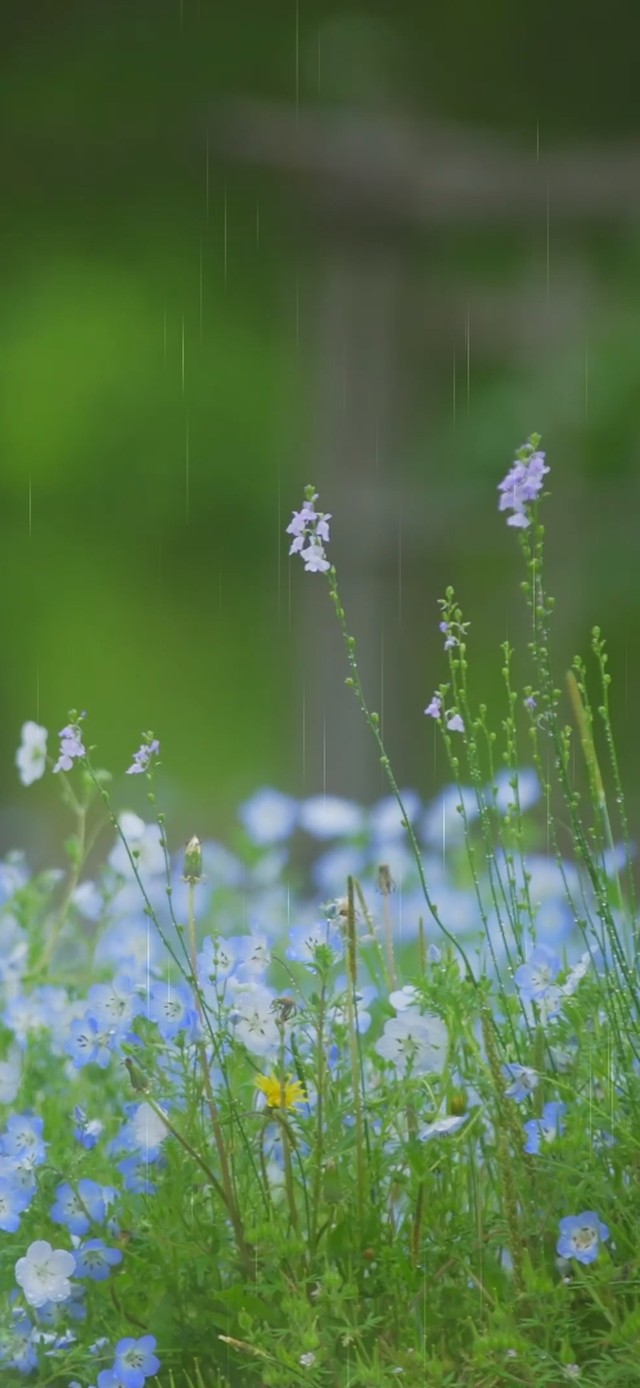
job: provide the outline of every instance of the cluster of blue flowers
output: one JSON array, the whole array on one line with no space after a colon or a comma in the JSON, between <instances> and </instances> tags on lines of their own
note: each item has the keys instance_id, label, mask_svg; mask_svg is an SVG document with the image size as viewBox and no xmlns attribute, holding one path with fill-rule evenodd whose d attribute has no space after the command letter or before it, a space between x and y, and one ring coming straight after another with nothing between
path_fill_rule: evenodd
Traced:
<instances>
[{"instance_id":1,"label":"cluster of blue flowers","mask_svg":"<svg viewBox=\"0 0 640 1388\"><path fill-rule=\"evenodd\" d=\"M83 1322L94 1325L101 1292L120 1276L127 1257L122 1208L148 1207L160 1187L169 1143L180 1139L174 1123L188 1106L190 1079L200 1065L211 1093L223 1084L222 1060L237 1052L258 1075L256 1109L286 1099L308 1118L319 1102L311 1084L263 1075L281 1063L298 1006L315 1006L317 976L333 977L323 1016L327 1069L336 1082L346 1058L345 1036L351 1024L372 1042L360 1058L363 1089L373 1092L383 1083L425 1081L425 1112L405 1107L407 1130L384 1131L384 1153L395 1161L410 1135L422 1144L448 1142L462 1129L474 1161L484 1161L481 1138L495 1144L495 1058L480 1026L465 1050L443 999L461 983L471 958L476 978L490 976L509 1007L518 997L521 1027L513 1026L505 1047L500 1100L523 1106L522 1147L539 1168L568 1141L585 1101L557 1083L580 1049L572 1011L577 993L617 963L595 944L600 907L592 882L576 865L529 850L484 852L484 867L474 866L471 893L463 849L488 818L519 816L535 805L542 792L534 769L502 770L489 786L450 786L428 805L411 789L366 809L349 800L325 795L299 799L265 787L240 807L247 853L192 839L185 860L168 857L161 830L128 810L119 816L119 833L102 874L77 884L69 902L74 983L35 984L23 906L31 882L24 859L15 854L0 865L0 1022L10 1040L0 1071L0 1232L12 1242L2 1265L14 1273L0 1308L0 1366L28 1375L77 1347ZM70 1167L55 1167L51 1126L24 1101L25 1077L35 1050L42 1048L64 1071L74 1152ZM141 1388L161 1367L153 1334L115 1339L84 1345L97 1370L90 1386L72 1379L68 1388ZM348 875L379 891L387 949L387 984L366 970L367 946L378 943L375 924L365 910L356 920L362 952L357 989L347 987L343 894ZM548 469L533 435L498 488L511 527L528 529ZM572 1261L590 1265L611 1236L595 1210L560 1216L556 1250L561 1271ZM317 494L310 488L287 530L308 571L334 574L326 557L330 515L316 510ZM27 721L15 762L24 786L37 782L47 766L47 730ZM54 773L88 768L81 714L72 712L61 736ZM278 1127L262 1138L261 1166L272 1186L285 1182L287 1148ZM313 844L313 897L291 895L288 873L302 839ZM398 986L394 958L419 934L424 967L420 985ZM438 902L437 914L459 955L418 929L425 912L423 871ZM442 686L424 711L448 732L466 734L462 717ZM465 644L467 624L447 598L440 627L449 653ZM159 758L160 742L148 732L126 773L151 775ZM279 996L271 978L276 944L298 989L297 998ZM544 1078L521 1043L526 1027L541 1039L553 1063ZM200 935L190 934L187 966L175 972L195 891ZM313 1049L312 1030L297 1029L295 1059L303 1068ZM401 1188L389 1194L395 1220L407 1218L407 1195ZM612 1132L593 1132L593 1153L616 1144ZM451 1083L464 1089L463 1111L451 1111ZM407 844L407 821L423 856L419 867ZM604 876L617 870L616 848L601 862ZM95 1079L109 1078L109 1100L103 1103ZM370 1123L373 1135L383 1131L382 1104ZM155 1101L145 1062L164 1097ZM302 1161L310 1149L301 1136L295 1150ZM527 713L534 716L536 697L527 693ZM46 1168L68 1179L42 1179ZM620 918L621 950L629 944ZM298 1360L311 1367L311 1351Z\"/></svg>"},{"instance_id":2,"label":"cluster of blue flowers","mask_svg":"<svg viewBox=\"0 0 640 1388\"><path fill-rule=\"evenodd\" d=\"M418 883L402 837L401 815L395 802L386 798L367 811L352 802L324 796L299 801L269 788L242 805L239 817L252 847L252 867L216 843L202 845L201 909L230 920L229 934L204 937L197 952L197 975L202 997L213 1017L219 1016L222 987L229 1033L266 1067L276 1061L280 1040L275 989L267 982L273 942L280 937L286 887L282 876L295 836L302 832L322 849L313 867L316 884L337 902L347 869L357 869L372 884L383 856L397 889L393 897L397 943L414 938ZM174 1105L182 1104L179 1058L202 1037L195 996L186 982L167 978L167 955L140 903L128 856L117 841L101 880L81 884L73 902L78 919L102 922L95 962L112 967L111 979L90 985L85 996L62 986L23 987L27 958L24 935L11 904L29 880L25 863L14 857L0 869L3 908L0 917L0 1018L15 1040L0 1073L0 1101L12 1105L21 1090L21 1060L32 1036L46 1034L51 1051L69 1066L69 1094L73 1095L73 1075L92 1065L103 1071L128 1059L140 1044L138 1022L155 1029L157 1064L173 1084ZM86 1284L106 1282L122 1262L118 1208L122 1193L153 1195L169 1130L159 1113L144 1099L133 1101L122 1096L120 1132L106 1141L101 1112L88 1113L79 1099L73 1106L73 1129L78 1148L111 1161L112 1179L107 1185L87 1175L56 1185L47 1225L65 1229L72 1245L69 1253L36 1239L16 1265L16 1279L28 1304L15 1304L10 1342L0 1349L4 1362L25 1372L35 1367L47 1322L47 1354L61 1351L76 1338L70 1322L84 1317ZM527 864L537 937L542 938L515 973L515 983L525 1004L535 1005L551 1026L592 965L571 932L559 870L548 860L531 856ZM472 896L460 888L434 848L445 842L454 852L460 841L460 818L454 810L465 796L468 822L478 811L472 790L451 789L424 808L415 792L403 797L424 846L431 880L437 880L440 912L447 925L464 940L477 935L478 919ZM38 1171L48 1156L42 1117L30 1112L12 1112L0 1134L0 1229L15 1235L27 1220L38 1191ZM424 1011L412 989L404 987L386 999L394 1010L375 1045L376 1054L399 1073L440 1074L449 1054L447 1030L441 1018ZM299 900L286 943L286 956L313 969L318 946L324 946L338 963L345 949L335 907L319 914L316 902ZM128 813L121 817L149 898L168 932L165 862L157 828ZM114 1366L98 1373L98 1388L126 1388L141 1384L155 1358L150 1337L118 1344ZM609 1232L591 1211L562 1219L558 1255L591 1262ZM566 1104L553 1100L523 1126L526 1152L536 1154L564 1133ZM529 1066L505 1064L506 1094L519 1104L532 1097L539 1077ZM469 1116L437 1111L418 1133L423 1142L454 1133ZM367 1032L377 988L364 982L358 995L358 1028ZM234 934L238 891L250 902L251 933ZM534 803L539 791L535 774L524 771L519 778L520 806ZM514 791L502 777L492 793L497 807L506 813ZM178 911L184 903L185 886L177 859L172 866L172 889ZM51 1291L38 1301L27 1289L36 1284ZM44 1251L46 1275L29 1271ZM275 1142L268 1156L277 1163L282 1151ZM433 942L428 955L435 965L441 953ZM576 871L565 864L565 879ZM338 1062L334 1045L329 1064Z\"/></svg>"}]
</instances>

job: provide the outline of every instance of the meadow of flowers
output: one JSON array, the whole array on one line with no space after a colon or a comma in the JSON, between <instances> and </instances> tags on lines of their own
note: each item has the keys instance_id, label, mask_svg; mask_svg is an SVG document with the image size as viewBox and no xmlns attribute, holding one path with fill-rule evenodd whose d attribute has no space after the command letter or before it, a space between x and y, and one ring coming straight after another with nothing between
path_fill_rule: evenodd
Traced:
<instances>
[{"instance_id":1,"label":"meadow of flowers","mask_svg":"<svg viewBox=\"0 0 640 1388\"><path fill-rule=\"evenodd\" d=\"M71 711L51 756L47 729L26 721L15 765L31 796L43 774L56 775L68 819L65 869L32 874L19 851L0 862L0 1382L70 1388L350 1387L399 1383L416 1388L635 1384L639 1341L640 1033L638 1025L638 934L631 843L611 724L604 642L593 629L593 706L581 658L566 677L553 674L550 653L553 601L545 591L540 504L549 467L535 435L520 450L498 490L499 506L522 549L529 638L523 654L500 647L505 702L494 714L473 696L467 672L472 629L450 588L439 604L445 674L424 709L426 731L442 740L452 780L436 799L397 786L376 713L368 708L328 546L330 520L311 486L288 528L291 551L327 590L345 640L349 679L389 783L389 796L368 809L328 794L299 800L266 787L241 806L228 845L197 840L174 853L162 809L161 744L150 731L131 759L131 808L114 808L84 712Z\"/></svg>"}]
</instances>

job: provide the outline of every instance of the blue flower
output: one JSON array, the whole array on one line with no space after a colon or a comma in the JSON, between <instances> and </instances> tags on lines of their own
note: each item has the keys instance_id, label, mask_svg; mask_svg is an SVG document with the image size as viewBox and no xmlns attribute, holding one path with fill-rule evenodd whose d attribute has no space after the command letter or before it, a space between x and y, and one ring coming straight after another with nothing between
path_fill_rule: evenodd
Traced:
<instances>
[{"instance_id":1,"label":"blue flower","mask_svg":"<svg viewBox=\"0 0 640 1388\"><path fill-rule=\"evenodd\" d=\"M542 1117L530 1120L524 1124L524 1130L527 1135L524 1149L527 1153L535 1154L539 1153L541 1140L549 1143L564 1132L563 1116L566 1111L566 1105L558 1101L553 1101L544 1105Z\"/></svg>"},{"instance_id":2,"label":"blue flower","mask_svg":"<svg viewBox=\"0 0 640 1388\"><path fill-rule=\"evenodd\" d=\"M514 1063L503 1064L502 1072L505 1077L513 1081L505 1090L505 1096L519 1102L530 1096L538 1083L538 1075L533 1068Z\"/></svg>"},{"instance_id":3,"label":"blue flower","mask_svg":"<svg viewBox=\"0 0 640 1388\"><path fill-rule=\"evenodd\" d=\"M181 1032L185 1032L190 1036L195 1033L197 1025L197 1013L195 1003L191 989L184 982L155 981L148 992L147 1017L156 1023L159 1033L165 1041L173 1040Z\"/></svg>"},{"instance_id":4,"label":"blue flower","mask_svg":"<svg viewBox=\"0 0 640 1388\"><path fill-rule=\"evenodd\" d=\"M76 1262L76 1275L80 1277L87 1277L93 1280L100 1281L108 1279L110 1267L117 1265L122 1261L122 1252L118 1249L107 1247L101 1238L83 1241L74 1251Z\"/></svg>"},{"instance_id":5,"label":"blue flower","mask_svg":"<svg viewBox=\"0 0 640 1388\"><path fill-rule=\"evenodd\" d=\"M516 772L506 768L499 769L495 777L495 804L499 813L504 815L515 809L517 802L520 812L524 812L539 800L541 793L541 787L538 775L533 768L525 767ZM516 784L516 791L511 783L515 780Z\"/></svg>"},{"instance_id":6,"label":"blue flower","mask_svg":"<svg viewBox=\"0 0 640 1388\"><path fill-rule=\"evenodd\" d=\"M109 1155L124 1151L130 1153L144 1154L145 1160L149 1162L156 1162L160 1155L162 1144L166 1140L168 1129L159 1114L147 1103L132 1103L125 1108L129 1117L115 1138L109 1143Z\"/></svg>"},{"instance_id":7,"label":"blue flower","mask_svg":"<svg viewBox=\"0 0 640 1388\"><path fill-rule=\"evenodd\" d=\"M322 840L341 837L346 838L356 836L362 832L366 824L364 810L354 802L337 796L317 795L306 799L300 804L299 819L300 827L311 836Z\"/></svg>"},{"instance_id":8,"label":"blue flower","mask_svg":"<svg viewBox=\"0 0 640 1388\"><path fill-rule=\"evenodd\" d=\"M118 1172L122 1175L124 1189L135 1193L154 1194L157 1186L149 1179L149 1160L143 1155L135 1154L122 1159L117 1165Z\"/></svg>"},{"instance_id":9,"label":"blue flower","mask_svg":"<svg viewBox=\"0 0 640 1388\"><path fill-rule=\"evenodd\" d=\"M10 1157L17 1163L22 1163L31 1167L41 1165L46 1159L46 1144L42 1138L43 1121L41 1117L28 1114L13 1114L8 1118L5 1132L0 1135L0 1149L3 1155Z\"/></svg>"},{"instance_id":10,"label":"blue flower","mask_svg":"<svg viewBox=\"0 0 640 1388\"><path fill-rule=\"evenodd\" d=\"M147 1335L135 1340L128 1336L117 1343L115 1353L115 1361L112 1369L102 1371L98 1376L98 1388L144 1388L145 1379L157 1373L161 1363L154 1353L156 1345L155 1337Z\"/></svg>"},{"instance_id":11,"label":"blue flower","mask_svg":"<svg viewBox=\"0 0 640 1388\"><path fill-rule=\"evenodd\" d=\"M387 796L376 803L369 811L369 834L377 841L381 839L387 841L403 839L406 832L402 825L402 815L395 796ZM401 791L401 797L410 823L414 823L420 814L421 806L420 798L415 791L410 789Z\"/></svg>"},{"instance_id":12,"label":"blue flower","mask_svg":"<svg viewBox=\"0 0 640 1388\"><path fill-rule=\"evenodd\" d=\"M91 1150L96 1146L104 1126L101 1120L88 1118L87 1114L81 1106L75 1104L73 1113L74 1125L74 1138L87 1150Z\"/></svg>"},{"instance_id":13,"label":"blue flower","mask_svg":"<svg viewBox=\"0 0 640 1388\"><path fill-rule=\"evenodd\" d=\"M600 1243L606 1241L609 1236L608 1227L598 1219L597 1213L586 1211L579 1215L566 1217L559 1221L560 1235L556 1247L558 1255L565 1258L574 1258L582 1264L590 1264L597 1258Z\"/></svg>"},{"instance_id":14,"label":"blue flower","mask_svg":"<svg viewBox=\"0 0 640 1388\"><path fill-rule=\"evenodd\" d=\"M365 984L357 988L355 994L356 1018L355 1017L356 1029L361 1035L366 1034L371 1024L371 1015L367 1009L378 996L378 990L375 985ZM332 1010L331 1016L333 1024L346 1025L348 1016L346 998L342 998L349 986L346 975L339 975L334 982L335 993L338 1000Z\"/></svg>"},{"instance_id":15,"label":"blue flower","mask_svg":"<svg viewBox=\"0 0 640 1388\"><path fill-rule=\"evenodd\" d=\"M238 817L253 843L261 847L284 841L290 838L296 826L298 815L298 802L291 797L269 787L265 787L257 792L240 806Z\"/></svg>"},{"instance_id":16,"label":"blue flower","mask_svg":"<svg viewBox=\"0 0 640 1388\"><path fill-rule=\"evenodd\" d=\"M285 951L286 957L310 966L315 965L318 949L329 950L336 958L343 954L343 944L338 927L329 920L309 926L301 925L293 926L289 933L289 944Z\"/></svg>"},{"instance_id":17,"label":"blue flower","mask_svg":"<svg viewBox=\"0 0 640 1388\"><path fill-rule=\"evenodd\" d=\"M114 1036L121 1040L131 1040L129 1027L133 1020L144 1012L143 998L138 994L135 979L124 972L118 972L111 982L94 984L89 989L87 999L90 1006L86 1011L104 1028L111 1028Z\"/></svg>"},{"instance_id":18,"label":"blue flower","mask_svg":"<svg viewBox=\"0 0 640 1388\"><path fill-rule=\"evenodd\" d=\"M467 821L471 822L479 816L478 802L476 792L472 787L449 785L428 805L420 825L420 836L427 845L442 846L461 843L464 839L464 819L458 809L459 804L463 807Z\"/></svg>"},{"instance_id":19,"label":"blue flower","mask_svg":"<svg viewBox=\"0 0 640 1388\"><path fill-rule=\"evenodd\" d=\"M540 945L533 949L526 963L520 966L515 972L515 981L522 998L537 1002L545 998L553 984L560 966L560 962L556 954L546 945Z\"/></svg>"},{"instance_id":20,"label":"blue flower","mask_svg":"<svg viewBox=\"0 0 640 1388\"><path fill-rule=\"evenodd\" d=\"M0 1338L0 1365L15 1368L24 1375L30 1374L38 1365L38 1352L33 1337L34 1328L30 1317L17 1306L13 1306L10 1320L3 1328L3 1332ZM12 1291L9 1298L12 1302L17 1293Z\"/></svg>"},{"instance_id":21,"label":"blue flower","mask_svg":"<svg viewBox=\"0 0 640 1388\"><path fill-rule=\"evenodd\" d=\"M102 1186L88 1178L81 1178L77 1184L77 1191L68 1183L63 1183L56 1188L56 1200L50 1212L53 1221L66 1226L72 1234L81 1235L86 1234L89 1230L91 1222L100 1224L105 1220L107 1206L116 1194L111 1188Z\"/></svg>"},{"instance_id":22,"label":"blue flower","mask_svg":"<svg viewBox=\"0 0 640 1388\"><path fill-rule=\"evenodd\" d=\"M76 1069L90 1063L95 1063L102 1069L106 1069L110 1062L114 1038L112 1029L101 1027L96 1018L90 1011L81 1019L74 1019L69 1028L69 1034L65 1049L72 1058Z\"/></svg>"},{"instance_id":23,"label":"blue flower","mask_svg":"<svg viewBox=\"0 0 640 1388\"><path fill-rule=\"evenodd\" d=\"M312 867L313 880L323 898L341 896L348 873L362 878L367 860L367 855L364 848L357 848L350 844L336 844L336 845L316 859Z\"/></svg>"},{"instance_id":24,"label":"blue flower","mask_svg":"<svg viewBox=\"0 0 640 1388\"><path fill-rule=\"evenodd\" d=\"M32 1196L30 1191L25 1190L12 1175L4 1175L0 1176L0 1230L7 1232L16 1232L20 1226L20 1216L30 1205Z\"/></svg>"}]
</instances>

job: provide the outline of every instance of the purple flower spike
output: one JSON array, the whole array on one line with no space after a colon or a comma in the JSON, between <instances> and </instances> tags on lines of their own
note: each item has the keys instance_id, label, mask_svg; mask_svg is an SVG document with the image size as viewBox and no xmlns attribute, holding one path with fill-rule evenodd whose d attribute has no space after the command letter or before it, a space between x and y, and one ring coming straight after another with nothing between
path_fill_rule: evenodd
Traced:
<instances>
[{"instance_id":1,"label":"purple flower spike","mask_svg":"<svg viewBox=\"0 0 640 1388\"><path fill-rule=\"evenodd\" d=\"M134 756L132 765L128 769L126 774L142 774L148 770L153 757L159 755L160 745L157 739L144 742Z\"/></svg>"},{"instance_id":2,"label":"purple flower spike","mask_svg":"<svg viewBox=\"0 0 640 1388\"><path fill-rule=\"evenodd\" d=\"M545 463L545 453L537 449L541 437L533 433L525 445L517 451L516 459L509 472L497 488L501 494L499 504L499 511L511 510L512 514L508 517L507 524L512 527L526 529L531 523L531 519L526 509L526 505L537 500L542 489L544 476L549 472L549 468Z\"/></svg>"},{"instance_id":3,"label":"purple flower spike","mask_svg":"<svg viewBox=\"0 0 640 1388\"><path fill-rule=\"evenodd\" d=\"M305 572L327 572L331 566L325 555L324 545L330 540L328 523L332 514L316 512L315 503L318 498L311 485L305 489L305 500L300 511L293 513L292 520L286 530L293 538L289 553L299 553L305 564Z\"/></svg>"},{"instance_id":4,"label":"purple flower spike","mask_svg":"<svg viewBox=\"0 0 640 1388\"><path fill-rule=\"evenodd\" d=\"M442 709L442 702L440 694L435 692L430 703L424 711L424 714L435 719L440 718Z\"/></svg>"},{"instance_id":5,"label":"purple flower spike","mask_svg":"<svg viewBox=\"0 0 640 1388\"><path fill-rule=\"evenodd\" d=\"M78 715L72 714L70 723L60 731L60 749L58 761L53 768L54 773L61 771L71 771L74 760L85 757L86 753L82 740L80 721L86 715L82 713Z\"/></svg>"}]
</instances>

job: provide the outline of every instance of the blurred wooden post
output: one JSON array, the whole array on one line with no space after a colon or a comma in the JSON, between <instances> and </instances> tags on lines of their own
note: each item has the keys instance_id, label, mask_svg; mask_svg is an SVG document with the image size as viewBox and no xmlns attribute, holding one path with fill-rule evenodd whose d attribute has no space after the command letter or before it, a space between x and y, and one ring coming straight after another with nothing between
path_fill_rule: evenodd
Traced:
<instances>
[{"instance_id":1,"label":"blurred wooden post","mask_svg":"<svg viewBox=\"0 0 640 1388\"><path fill-rule=\"evenodd\" d=\"M317 287L316 319L315 406L310 443L309 475L319 488L321 506L333 513L330 555L337 568L341 592L369 707L384 716L383 670L390 697L396 697L391 630L384 622L389 570L398 542L397 525L384 508L384 478L394 466L393 449L398 440L397 398L398 346L393 336L398 304L398 267L395 255L366 248L359 254L332 241L324 258ZM324 584L312 587L305 578L304 607L313 603L312 623L303 622L306 649L303 653L308 719L308 783L317 791L326 783L329 790L367 800L378 794L383 783L375 746L351 692L343 686L348 669L338 624L332 617Z\"/></svg>"},{"instance_id":2,"label":"blurred wooden post","mask_svg":"<svg viewBox=\"0 0 640 1388\"><path fill-rule=\"evenodd\" d=\"M318 230L322 256L314 318L317 325L316 403L305 476L319 488L321 508L334 513L331 548L370 706L380 712L383 664L387 698L402 729L399 653L402 636L399 609L392 592L400 580L399 530L402 525L408 563L433 528L426 488L411 495L400 472L403 405L402 342L398 324L407 289L405 254L417 237L456 226L527 229L533 224L574 227L589 223L637 224L640 214L640 147L562 148L545 154L544 163L496 138L427 121L420 123L351 111L300 109L248 102L232 104L216 113L214 139L222 156L265 169L294 183L306 233ZM310 576L303 584L301 638L307 733L306 791L326 789L367 801L384 790L372 738L341 684L345 666L336 624L331 622L324 585ZM569 298L561 288L536 331L546 345L559 323L574 322L584 298L569 284ZM522 297L501 305L501 329L506 342L521 333ZM474 322L474 354L493 330L493 314L485 312L481 333Z\"/></svg>"}]
</instances>

